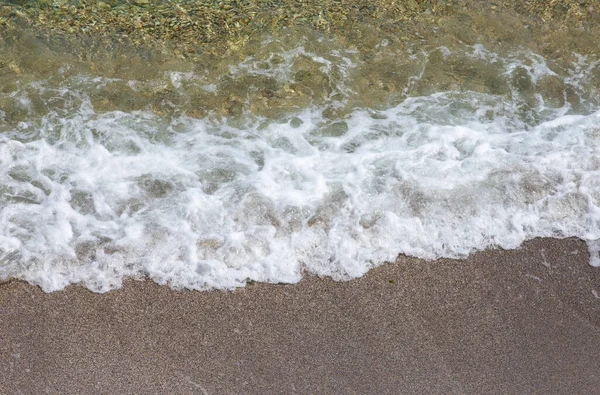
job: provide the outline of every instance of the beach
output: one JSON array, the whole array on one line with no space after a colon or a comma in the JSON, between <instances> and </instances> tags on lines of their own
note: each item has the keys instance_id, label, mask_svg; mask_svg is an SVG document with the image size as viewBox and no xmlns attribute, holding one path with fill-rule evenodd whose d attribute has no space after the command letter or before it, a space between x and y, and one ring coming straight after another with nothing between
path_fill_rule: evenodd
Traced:
<instances>
[{"instance_id":1,"label":"beach","mask_svg":"<svg viewBox=\"0 0 600 395\"><path fill-rule=\"evenodd\" d=\"M67 393L327 394L472 393L597 393L600 383L600 7L597 1L374 0L370 1L250 0L10 1L0 4L0 394Z\"/></svg>"},{"instance_id":2,"label":"beach","mask_svg":"<svg viewBox=\"0 0 600 395\"><path fill-rule=\"evenodd\" d=\"M235 291L194 292L173 290L149 281L129 281L120 289L99 295L75 285L50 294L26 283L14 282L0 286L1 393L190 393L207 394L252 393L542 393L550 394L594 393L600 385L600 298L600 273L589 265L586 245L577 239L538 239L525 244L515 251L491 250L475 254L465 260L442 260L431 262L400 256L396 262L374 269L361 278L344 283L309 276L294 285L253 284Z\"/></svg>"}]
</instances>

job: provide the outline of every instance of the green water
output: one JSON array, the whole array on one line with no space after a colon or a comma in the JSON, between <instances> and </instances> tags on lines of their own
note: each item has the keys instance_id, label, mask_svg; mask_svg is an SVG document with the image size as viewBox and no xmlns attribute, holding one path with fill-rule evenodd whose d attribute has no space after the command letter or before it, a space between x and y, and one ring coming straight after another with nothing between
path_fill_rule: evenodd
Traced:
<instances>
[{"instance_id":1,"label":"green water","mask_svg":"<svg viewBox=\"0 0 600 395\"><path fill-rule=\"evenodd\" d=\"M479 45L500 58L521 49L545 56L549 68L561 76L571 69L578 56L597 57L600 38L596 29L551 22L553 30L538 20L505 10L496 13L491 5L480 9L471 9L456 3L454 12L449 4L437 16L434 11L443 7L421 4L414 18L386 30L385 18L348 22L350 29L327 32L302 24L278 28L256 26L234 45L217 54L210 50L226 42L202 43L203 49L183 57L168 52L177 45L177 38L166 39L160 49L155 45L139 46L115 36L108 46L105 33L101 38L78 33L71 33L30 22L41 12L34 11L36 6L42 9L77 2L11 2L25 7L4 6L0 14L5 22L1 42L0 77L1 107L5 113L4 119L10 126L22 121L32 112L66 111L79 105L78 97L64 98L53 102L32 93L30 108L25 111L11 92L16 92L29 82L39 79L60 82L78 75L93 75L107 79L93 88L89 98L96 112L148 110L164 116L176 116L184 113L193 117L222 116L234 118L250 113L274 119L310 105L325 106L324 117L333 121L340 120L354 108L361 107L377 110L399 103L407 97L426 95L440 91L470 91L495 95L521 96L523 116L531 116L540 96L548 104L561 108L567 100L576 112L584 110L585 103L596 99L588 96L600 82L599 70L590 70L593 74L576 93L558 77L548 76L534 83L522 67L505 76L501 64L485 59L478 59L470 54L473 45ZM312 56L296 56L292 59L281 56L300 46ZM144 8L122 1L124 13L144 12ZM173 85L169 72L177 72L193 76ZM595 21L597 9L590 7L590 22ZM136 20L136 15L122 14L124 20ZM119 8L118 2L109 2L111 7ZM322 61L316 61L312 55L322 56ZM92 24L99 15L86 21Z\"/></svg>"}]
</instances>

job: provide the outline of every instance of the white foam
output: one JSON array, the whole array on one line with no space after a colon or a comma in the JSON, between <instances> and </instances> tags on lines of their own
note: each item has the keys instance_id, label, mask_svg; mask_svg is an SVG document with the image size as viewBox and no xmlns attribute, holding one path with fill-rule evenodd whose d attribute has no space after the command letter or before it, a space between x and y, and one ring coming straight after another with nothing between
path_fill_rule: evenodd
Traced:
<instances>
[{"instance_id":1,"label":"white foam","mask_svg":"<svg viewBox=\"0 0 600 395\"><path fill-rule=\"evenodd\" d=\"M590 255L590 264L595 267L600 267L600 241L598 240L588 240L587 244Z\"/></svg>"},{"instance_id":2,"label":"white foam","mask_svg":"<svg viewBox=\"0 0 600 395\"><path fill-rule=\"evenodd\" d=\"M181 117L169 121L148 112L96 112L80 90L81 106L67 116L52 111L0 136L0 278L18 277L53 292L77 281L100 293L120 286L124 277L147 278L179 288L205 289L241 287L246 281L297 282L303 270L341 280L356 277L401 253L424 258L459 257L494 245L511 249L534 237L578 237L588 241L592 264L598 266L600 230L600 112L597 105L585 113L571 114L569 108L545 109L538 123L519 117L514 98L469 92L441 92L425 97L409 98L372 116L372 109L357 109L344 119L349 129L339 137L323 133L329 122L321 116L322 108L311 107L294 114L303 124L248 117L246 125L233 127L225 121ZM176 87L193 75L170 74L165 77ZM544 73L545 63L538 58L527 71L534 75ZM328 71L334 60L318 57ZM478 47L477 55L500 61ZM352 64L341 55L337 59L348 68ZM249 59L237 68L254 67ZM505 68L509 70L516 59L508 59ZM38 137L23 140L27 132ZM308 53L302 47L294 53Z\"/></svg>"}]
</instances>

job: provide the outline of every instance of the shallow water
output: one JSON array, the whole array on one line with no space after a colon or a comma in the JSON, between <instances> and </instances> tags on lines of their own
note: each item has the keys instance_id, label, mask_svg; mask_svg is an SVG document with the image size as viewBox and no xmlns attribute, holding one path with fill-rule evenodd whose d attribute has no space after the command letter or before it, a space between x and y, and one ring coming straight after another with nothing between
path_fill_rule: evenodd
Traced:
<instances>
[{"instance_id":1,"label":"shallow water","mask_svg":"<svg viewBox=\"0 0 600 395\"><path fill-rule=\"evenodd\" d=\"M342 280L359 276L402 253L423 258L460 257L488 247L517 248L523 241L537 237L579 237L589 242L592 264L600 265L600 66L598 53L579 53L566 46L558 57L540 53L528 42L463 41L454 34L441 35L435 26L429 38L406 42L378 36L367 50L323 33L303 29L261 34L245 47L214 62L180 62L139 54L85 62L31 40L5 46L11 60L0 76L0 279L21 278L52 292L76 282L100 293L120 286L124 277L147 278L179 288L204 289L241 287L248 281L297 282L305 271ZM33 46L40 51L34 58L19 55L20 46Z\"/></svg>"}]
</instances>

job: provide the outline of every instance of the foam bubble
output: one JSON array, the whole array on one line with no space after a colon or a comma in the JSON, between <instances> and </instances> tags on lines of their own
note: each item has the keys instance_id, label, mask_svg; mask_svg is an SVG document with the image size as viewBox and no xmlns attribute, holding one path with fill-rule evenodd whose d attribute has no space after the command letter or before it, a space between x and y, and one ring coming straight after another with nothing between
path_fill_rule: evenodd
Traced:
<instances>
[{"instance_id":1,"label":"foam bubble","mask_svg":"<svg viewBox=\"0 0 600 395\"><path fill-rule=\"evenodd\" d=\"M52 292L76 281L99 293L119 287L124 277L146 278L178 288L206 289L239 287L250 281L297 282L303 270L340 279L354 278L402 253L424 258L459 257L492 246L513 248L534 237L580 237L588 242L592 264L598 266L598 240L600 236L600 111L592 93L576 113L567 101L563 106L548 106L540 99L534 112L520 111L526 94L515 87L509 94L451 90L403 100L383 108L356 108L337 119L326 118L322 107L312 106L270 120L249 114L236 122L215 117L197 119L184 115L168 118L146 111L96 111L87 96L91 85L106 83L101 78L80 76L58 89L40 81L14 96L18 105L27 107L31 96L53 90L53 97L72 97L71 105L32 115L15 125L3 121L0 143L0 278L19 277ZM514 54L505 60L477 45L471 53L486 62L500 63L508 77L520 66L534 83L547 75L557 76L539 55ZM341 81L351 75L352 61L338 53L328 57L313 57L326 73L343 70ZM188 73L169 73L164 79L180 90L187 81L209 86L204 79ZM584 87L587 67L579 64L561 83L577 80ZM252 59L246 59L231 72L247 72L258 68ZM349 81L335 91L352 95ZM285 59L308 52L302 47L286 55ZM124 81L126 87L138 89L137 82ZM270 71L287 79L283 68Z\"/></svg>"}]
</instances>

